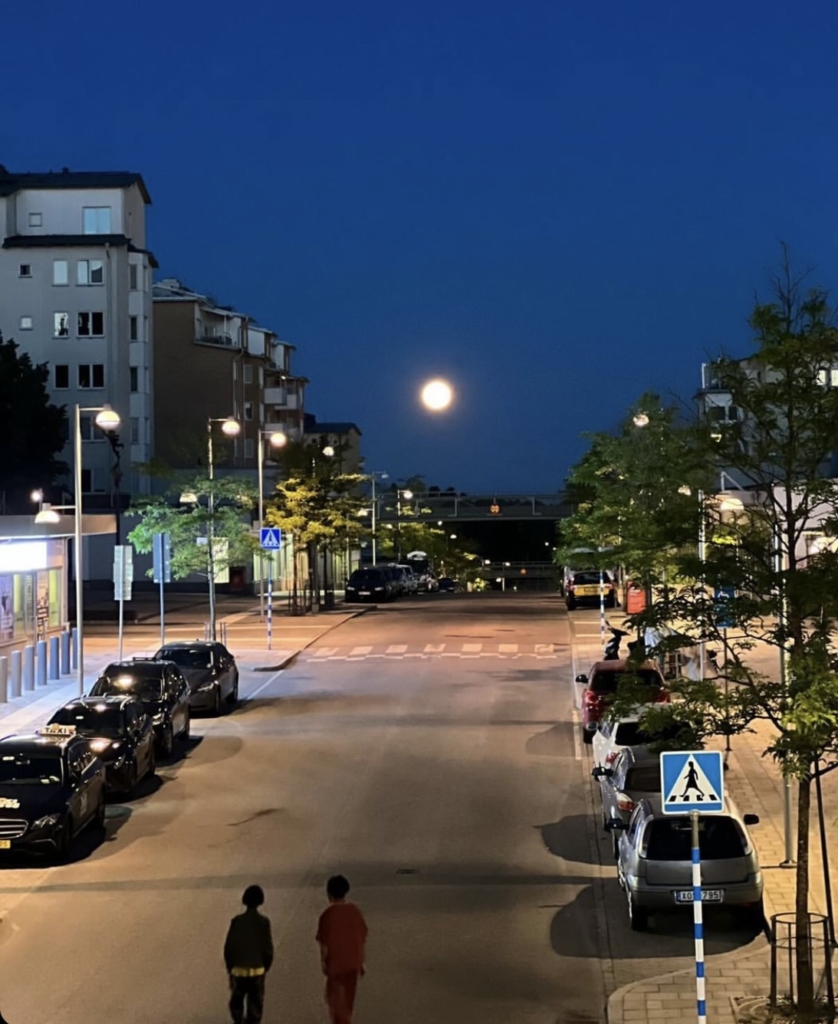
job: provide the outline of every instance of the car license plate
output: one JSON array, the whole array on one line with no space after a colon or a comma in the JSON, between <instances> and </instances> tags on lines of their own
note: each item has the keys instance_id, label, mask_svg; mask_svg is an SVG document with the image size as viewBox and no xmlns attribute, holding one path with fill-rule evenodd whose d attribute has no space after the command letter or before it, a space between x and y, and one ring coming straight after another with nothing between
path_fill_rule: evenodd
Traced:
<instances>
[{"instance_id":1,"label":"car license plate","mask_svg":"<svg viewBox=\"0 0 838 1024\"><path fill-rule=\"evenodd\" d=\"M0 839L0 849L11 849L11 841L7 839Z\"/></svg>"},{"instance_id":2,"label":"car license plate","mask_svg":"<svg viewBox=\"0 0 838 1024\"><path fill-rule=\"evenodd\" d=\"M370 596L371 592L367 591L360 591L359 594L361 596Z\"/></svg>"},{"instance_id":3,"label":"car license plate","mask_svg":"<svg viewBox=\"0 0 838 1024\"><path fill-rule=\"evenodd\" d=\"M595 596L599 594L599 586L591 586L589 587L577 587L575 593L579 596Z\"/></svg>"},{"instance_id":4,"label":"car license plate","mask_svg":"<svg viewBox=\"0 0 838 1024\"><path fill-rule=\"evenodd\" d=\"M723 902L724 891L717 889L702 889L702 902L717 903ZM693 891L691 890L680 890L675 892L675 901L678 903L693 903Z\"/></svg>"}]
</instances>

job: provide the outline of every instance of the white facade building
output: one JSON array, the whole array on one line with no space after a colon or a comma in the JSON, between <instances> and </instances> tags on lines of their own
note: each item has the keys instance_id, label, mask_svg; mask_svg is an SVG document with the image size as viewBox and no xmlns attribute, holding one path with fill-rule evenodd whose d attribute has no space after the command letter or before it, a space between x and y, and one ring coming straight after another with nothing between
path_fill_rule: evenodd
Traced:
<instances>
[{"instance_id":1,"label":"white facade building","mask_svg":"<svg viewBox=\"0 0 838 1024\"><path fill-rule=\"evenodd\" d=\"M151 201L140 174L125 172L63 172L12 174L0 165L0 331L5 338L13 338L35 363L49 363L51 401L67 406L71 424L74 404L94 407L109 403L121 416L122 482L113 480L114 455L104 435L93 426L91 417L83 418L83 490L91 507L110 507L113 492L138 493L145 489L145 480L131 471L132 464L149 461L153 447L152 368L152 312L151 269L157 264L146 247L145 208ZM69 439L62 459L72 465L72 445Z\"/></svg>"}]
</instances>

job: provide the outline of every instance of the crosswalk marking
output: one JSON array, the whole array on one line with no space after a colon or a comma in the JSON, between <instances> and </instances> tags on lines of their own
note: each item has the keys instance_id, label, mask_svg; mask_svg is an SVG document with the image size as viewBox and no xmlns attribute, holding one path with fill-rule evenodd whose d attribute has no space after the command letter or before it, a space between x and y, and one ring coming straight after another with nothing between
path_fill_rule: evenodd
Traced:
<instances>
[{"instance_id":1,"label":"crosswalk marking","mask_svg":"<svg viewBox=\"0 0 838 1024\"><path fill-rule=\"evenodd\" d=\"M445 644L426 644L424 648L424 653L439 653L443 652L445 648Z\"/></svg>"},{"instance_id":2,"label":"crosswalk marking","mask_svg":"<svg viewBox=\"0 0 838 1024\"><path fill-rule=\"evenodd\" d=\"M372 646L355 646L349 653L349 657L361 657L372 652Z\"/></svg>"},{"instance_id":3,"label":"crosswalk marking","mask_svg":"<svg viewBox=\"0 0 838 1024\"><path fill-rule=\"evenodd\" d=\"M531 658L556 661L561 656L553 644L491 644L470 642L459 644L431 644L419 645L401 644L361 645L350 647L334 647L314 648L305 654L307 659L313 662L338 661L360 661L370 659L394 659L457 658L470 660L487 659L513 660L523 658Z\"/></svg>"},{"instance_id":4,"label":"crosswalk marking","mask_svg":"<svg viewBox=\"0 0 838 1024\"><path fill-rule=\"evenodd\" d=\"M390 645L387 649L385 653L388 654L402 654L406 652L409 646L405 645Z\"/></svg>"},{"instance_id":5,"label":"crosswalk marking","mask_svg":"<svg viewBox=\"0 0 838 1024\"><path fill-rule=\"evenodd\" d=\"M462 645L462 649L463 653L474 653L482 651L483 644L481 643L476 644L472 643L466 643Z\"/></svg>"},{"instance_id":6,"label":"crosswalk marking","mask_svg":"<svg viewBox=\"0 0 838 1024\"><path fill-rule=\"evenodd\" d=\"M500 644L498 648L499 653L506 654L513 654L518 652L518 644L510 644Z\"/></svg>"},{"instance_id":7,"label":"crosswalk marking","mask_svg":"<svg viewBox=\"0 0 838 1024\"><path fill-rule=\"evenodd\" d=\"M336 654L340 649L336 647L326 647L322 648L317 648L313 655L313 660L323 660Z\"/></svg>"},{"instance_id":8,"label":"crosswalk marking","mask_svg":"<svg viewBox=\"0 0 838 1024\"><path fill-rule=\"evenodd\" d=\"M535 644L535 649L536 653L542 654L553 653L553 644Z\"/></svg>"}]
</instances>

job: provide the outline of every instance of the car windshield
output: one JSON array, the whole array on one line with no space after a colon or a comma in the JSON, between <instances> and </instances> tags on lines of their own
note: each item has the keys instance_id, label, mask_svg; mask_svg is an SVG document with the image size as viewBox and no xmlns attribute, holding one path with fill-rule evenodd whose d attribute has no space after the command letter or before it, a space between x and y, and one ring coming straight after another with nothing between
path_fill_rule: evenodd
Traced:
<instances>
[{"instance_id":1,"label":"car windshield","mask_svg":"<svg viewBox=\"0 0 838 1024\"><path fill-rule=\"evenodd\" d=\"M349 582L356 585L380 584L382 580L382 572L379 570L361 570L353 572Z\"/></svg>"},{"instance_id":2,"label":"car windshield","mask_svg":"<svg viewBox=\"0 0 838 1024\"><path fill-rule=\"evenodd\" d=\"M121 695L130 694L142 699L160 699L162 692L162 680L159 672L154 674L147 673L134 669L128 670L119 670L101 675L89 692L94 696Z\"/></svg>"},{"instance_id":3,"label":"car windshield","mask_svg":"<svg viewBox=\"0 0 838 1024\"><path fill-rule=\"evenodd\" d=\"M155 654L156 659L170 661L183 668L200 669L208 669L212 667L212 653L209 648L195 647L191 648L163 648Z\"/></svg>"},{"instance_id":4,"label":"car windshield","mask_svg":"<svg viewBox=\"0 0 838 1024\"><path fill-rule=\"evenodd\" d=\"M573 582L577 585L599 585L600 579L600 574L597 570L596 572L580 572L575 574ZM604 572L602 578L604 584L610 582L608 574Z\"/></svg>"},{"instance_id":5,"label":"car windshield","mask_svg":"<svg viewBox=\"0 0 838 1024\"><path fill-rule=\"evenodd\" d=\"M75 726L77 731L80 735L110 738L117 738L124 735L125 729L123 712L118 708L92 705L84 707L65 707L56 712L51 721L58 724Z\"/></svg>"},{"instance_id":6,"label":"car windshield","mask_svg":"<svg viewBox=\"0 0 838 1024\"><path fill-rule=\"evenodd\" d=\"M61 758L57 753L40 755L28 754L8 754L0 755L0 785L34 784L47 785L54 785L61 782Z\"/></svg>"},{"instance_id":7,"label":"car windshield","mask_svg":"<svg viewBox=\"0 0 838 1024\"><path fill-rule=\"evenodd\" d=\"M654 669L641 669L634 672L628 671L596 672L590 684L592 690L608 693L616 692L618 685L624 683L630 686L645 685L660 689L661 682L659 674Z\"/></svg>"},{"instance_id":8,"label":"car windshield","mask_svg":"<svg viewBox=\"0 0 838 1024\"><path fill-rule=\"evenodd\" d=\"M625 788L631 792L652 793L660 792L661 784L660 770L658 765L649 765L651 766L635 767L629 770L626 777Z\"/></svg>"},{"instance_id":9,"label":"car windshield","mask_svg":"<svg viewBox=\"0 0 838 1024\"><path fill-rule=\"evenodd\" d=\"M648 843L647 859L657 861L690 861L692 857L691 848L691 823L688 817L669 819L654 819L651 825L651 832ZM703 818L699 820L699 840L700 856L702 860L717 860L743 857L745 853L739 828L731 818L724 816Z\"/></svg>"}]
</instances>

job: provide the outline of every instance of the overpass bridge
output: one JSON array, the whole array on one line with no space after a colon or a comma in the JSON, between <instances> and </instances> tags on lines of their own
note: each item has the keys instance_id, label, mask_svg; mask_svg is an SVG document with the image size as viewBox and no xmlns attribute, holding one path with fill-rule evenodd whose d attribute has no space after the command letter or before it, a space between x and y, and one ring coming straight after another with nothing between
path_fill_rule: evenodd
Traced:
<instances>
[{"instance_id":1,"label":"overpass bridge","mask_svg":"<svg viewBox=\"0 0 838 1024\"><path fill-rule=\"evenodd\" d=\"M572 509L561 492L537 494L458 494L448 492L434 492L414 493L409 500L402 498L398 501L395 494L384 492L376 495L377 517L380 523L449 521L466 522L540 520L556 520L571 515Z\"/></svg>"}]
</instances>

